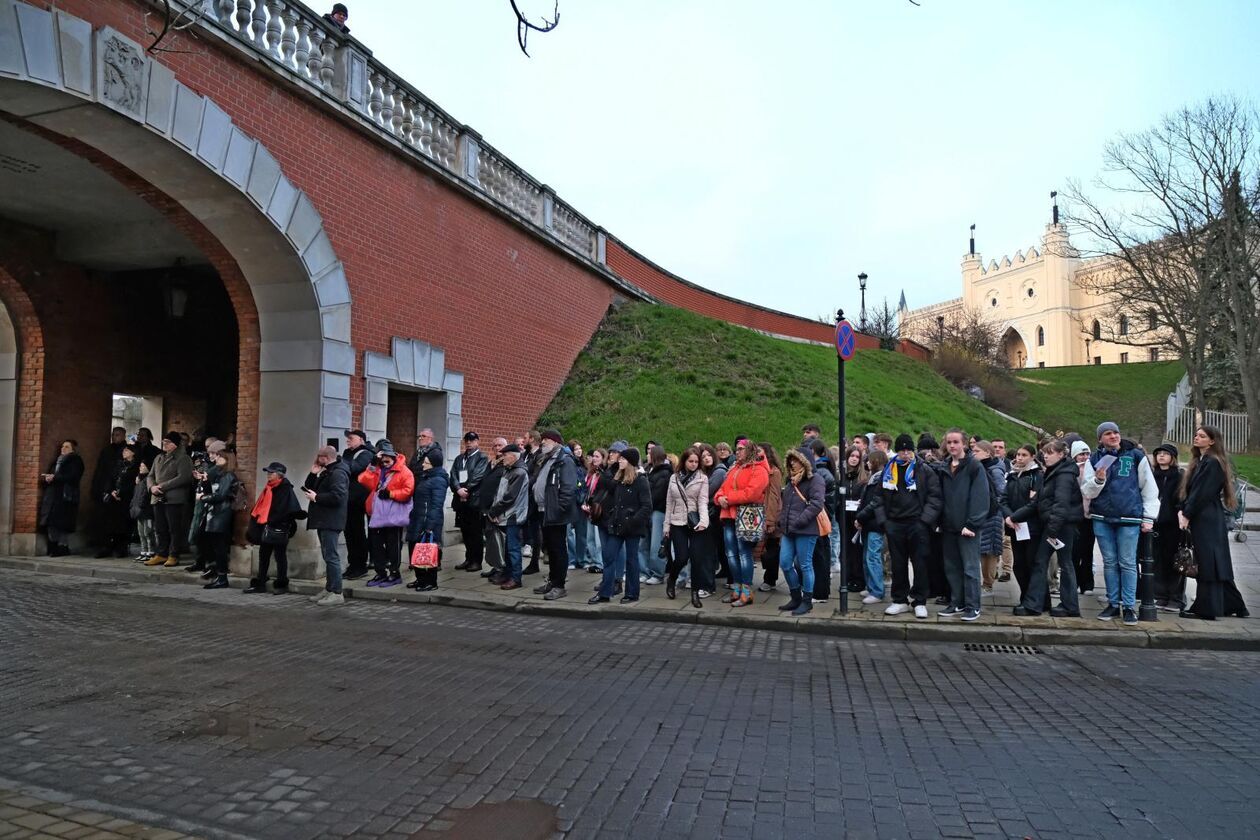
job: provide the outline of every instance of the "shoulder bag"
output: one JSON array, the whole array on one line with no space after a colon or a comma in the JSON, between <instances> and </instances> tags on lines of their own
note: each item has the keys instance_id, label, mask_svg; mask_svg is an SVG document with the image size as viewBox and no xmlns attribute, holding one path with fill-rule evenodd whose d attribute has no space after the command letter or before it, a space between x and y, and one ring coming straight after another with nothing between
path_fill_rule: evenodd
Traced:
<instances>
[{"instance_id":1,"label":"shoulder bag","mask_svg":"<svg viewBox=\"0 0 1260 840\"><path fill-rule=\"evenodd\" d=\"M1199 570L1197 559L1195 555L1189 529L1181 531L1180 544L1174 556L1173 565L1178 574L1192 578L1197 577Z\"/></svg>"},{"instance_id":2,"label":"shoulder bag","mask_svg":"<svg viewBox=\"0 0 1260 840\"><path fill-rule=\"evenodd\" d=\"M831 524L830 519L825 509L819 511L816 518L816 522L820 537L829 536L831 532ZM808 499L802 494L797 486L793 485L794 491L808 507Z\"/></svg>"},{"instance_id":3,"label":"shoulder bag","mask_svg":"<svg viewBox=\"0 0 1260 840\"><path fill-rule=\"evenodd\" d=\"M693 510L687 509L686 517L687 519L687 526L694 531L700 525L700 518L698 510ZM688 507L686 490L676 473L674 479L684 502L684 508Z\"/></svg>"}]
</instances>

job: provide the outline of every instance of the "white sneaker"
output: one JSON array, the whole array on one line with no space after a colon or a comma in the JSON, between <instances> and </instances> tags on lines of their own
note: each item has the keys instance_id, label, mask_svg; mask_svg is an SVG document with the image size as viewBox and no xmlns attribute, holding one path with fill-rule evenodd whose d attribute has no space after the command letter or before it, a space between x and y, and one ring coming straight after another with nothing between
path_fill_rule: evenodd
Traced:
<instances>
[{"instance_id":1,"label":"white sneaker","mask_svg":"<svg viewBox=\"0 0 1260 840\"><path fill-rule=\"evenodd\" d=\"M522 558L533 558L533 551L532 546L527 544L522 547Z\"/></svg>"},{"instance_id":2,"label":"white sneaker","mask_svg":"<svg viewBox=\"0 0 1260 840\"><path fill-rule=\"evenodd\" d=\"M865 589L864 589L860 591L859 595L865 598L869 595L869 591Z\"/></svg>"},{"instance_id":3,"label":"white sneaker","mask_svg":"<svg viewBox=\"0 0 1260 840\"><path fill-rule=\"evenodd\" d=\"M911 608L908 604L900 603L894 603L885 609L885 615L897 615L905 612L909 612Z\"/></svg>"},{"instance_id":4,"label":"white sneaker","mask_svg":"<svg viewBox=\"0 0 1260 840\"><path fill-rule=\"evenodd\" d=\"M697 590L698 597L702 598L702 599L710 597L711 593L703 589Z\"/></svg>"},{"instance_id":5,"label":"white sneaker","mask_svg":"<svg viewBox=\"0 0 1260 840\"><path fill-rule=\"evenodd\" d=\"M314 603L317 603L323 599L326 595L331 594L327 591L322 591L317 594L310 596L309 600Z\"/></svg>"},{"instance_id":6,"label":"white sneaker","mask_svg":"<svg viewBox=\"0 0 1260 840\"><path fill-rule=\"evenodd\" d=\"M642 582L646 585L658 585L663 583L663 579L654 575L647 578Z\"/></svg>"},{"instance_id":7,"label":"white sneaker","mask_svg":"<svg viewBox=\"0 0 1260 840\"><path fill-rule=\"evenodd\" d=\"M344 604L344 595L340 593L327 592L322 598L316 602L316 605L323 606L327 606L340 605Z\"/></svg>"},{"instance_id":8,"label":"white sneaker","mask_svg":"<svg viewBox=\"0 0 1260 840\"><path fill-rule=\"evenodd\" d=\"M924 619L928 618L928 608L924 605L918 605L914 607L914 614L917 619Z\"/></svg>"},{"instance_id":9,"label":"white sneaker","mask_svg":"<svg viewBox=\"0 0 1260 840\"><path fill-rule=\"evenodd\" d=\"M881 603L884 599L867 594L862 600L862 603L868 605L872 604Z\"/></svg>"},{"instance_id":10,"label":"white sneaker","mask_svg":"<svg viewBox=\"0 0 1260 840\"><path fill-rule=\"evenodd\" d=\"M767 583L763 582L757 586L759 592L772 592L776 591L776 586Z\"/></svg>"}]
</instances>

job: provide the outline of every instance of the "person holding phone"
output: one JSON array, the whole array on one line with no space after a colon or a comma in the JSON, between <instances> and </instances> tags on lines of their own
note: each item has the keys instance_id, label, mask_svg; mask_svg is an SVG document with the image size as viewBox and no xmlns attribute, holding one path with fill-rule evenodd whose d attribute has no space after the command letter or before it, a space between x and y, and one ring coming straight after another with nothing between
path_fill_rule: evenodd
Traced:
<instances>
[{"instance_id":1,"label":"person holding phone","mask_svg":"<svg viewBox=\"0 0 1260 840\"><path fill-rule=\"evenodd\" d=\"M1067 444L1058 438L1044 444L1042 452L1046 467L1040 490L1022 507L1006 518L1006 526L1015 530L1018 523L1037 521L1040 527L1031 529L1039 533L1028 587L1012 614L1019 616L1038 616L1049 607L1048 572L1050 557L1057 553L1060 570L1060 605L1049 610L1053 617L1080 617L1078 592L1072 560L1077 529L1084 516L1077 466L1069 457Z\"/></svg>"}]
</instances>

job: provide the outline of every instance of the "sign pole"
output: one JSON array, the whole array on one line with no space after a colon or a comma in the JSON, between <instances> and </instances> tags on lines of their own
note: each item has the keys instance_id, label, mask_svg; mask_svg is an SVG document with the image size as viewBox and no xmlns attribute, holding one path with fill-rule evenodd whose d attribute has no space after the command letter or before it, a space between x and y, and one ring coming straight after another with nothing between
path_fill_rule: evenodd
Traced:
<instances>
[{"instance_id":1,"label":"sign pole","mask_svg":"<svg viewBox=\"0 0 1260 840\"><path fill-rule=\"evenodd\" d=\"M856 340L851 327L844 318L843 310L838 310L836 323L838 372L837 393L838 446L842 460L846 447L845 364L847 356L851 357ZM844 617L848 611L848 581L850 577L847 560L849 547L846 526L847 486L841 482L840 489L841 508L837 511L837 526L839 533L839 545L840 581L837 592L837 605L834 612ZM838 481L843 482L847 471L847 462L838 465Z\"/></svg>"}]
</instances>

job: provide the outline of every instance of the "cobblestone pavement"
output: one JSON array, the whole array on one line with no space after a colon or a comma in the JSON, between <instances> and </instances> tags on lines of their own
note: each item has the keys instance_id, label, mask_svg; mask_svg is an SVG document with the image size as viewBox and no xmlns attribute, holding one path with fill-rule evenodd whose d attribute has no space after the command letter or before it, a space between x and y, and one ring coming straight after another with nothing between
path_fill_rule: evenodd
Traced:
<instances>
[{"instance_id":1,"label":"cobblestone pavement","mask_svg":"<svg viewBox=\"0 0 1260 840\"><path fill-rule=\"evenodd\" d=\"M149 826L96 811L65 804L66 798L53 794L54 798L47 799L0 785L0 838L32 838L36 840L162 840L194 840L191 836L181 832Z\"/></svg>"},{"instance_id":2,"label":"cobblestone pavement","mask_svg":"<svg viewBox=\"0 0 1260 840\"><path fill-rule=\"evenodd\" d=\"M0 788L53 791L66 806L203 837L696 838L734 837L1197 837L1254 835L1255 761L1260 742L1260 653L1047 648L1038 654L964 651L962 645L849 640L768 631L645 622L587 622L551 617L359 602L328 611L299 596L258 596L5 571L0 576Z\"/></svg>"}]
</instances>

